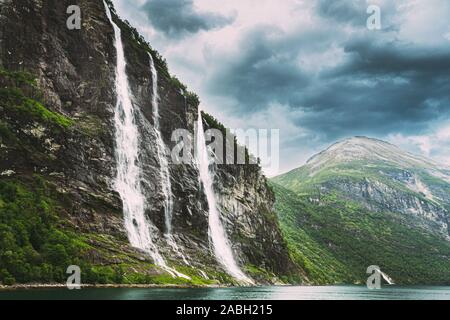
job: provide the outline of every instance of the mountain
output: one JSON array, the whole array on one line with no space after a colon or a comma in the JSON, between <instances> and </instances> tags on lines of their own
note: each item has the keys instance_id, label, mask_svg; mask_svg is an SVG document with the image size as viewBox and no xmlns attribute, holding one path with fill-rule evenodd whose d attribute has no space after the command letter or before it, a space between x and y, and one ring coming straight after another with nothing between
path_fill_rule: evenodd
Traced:
<instances>
[{"instance_id":1,"label":"mountain","mask_svg":"<svg viewBox=\"0 0 450 320\"><path fill-rule=\"evenodd\" d=\"M66 282L68 265L80 265L83 283L124 283L189 284L240 283L228 267L230 263L254 283L269 283L298 280L300 270L293 264L273 210L275 198L259 166L217 166L211 174L219 215L219 240L211 237L210 202L206 195L206 186L200 175L198 160L191 156L185 164L174 163L170 155L174 145L171 139L174 129L184 129L192 133L198 121L199 98L168 71L167 63L137 32L130 24L118 17L110 1L92 0L80 2L82 25L81 30L69 30L66 25L67 9L72 1L30 0L19 1L7 0L0 2L0 280L4 284L36 282ZM201 121L207 126L220 125L205 113ZM217 248L227 251L228 265L217 253Z\"/></svg>"},{"instance_id":2,"label":"mountain","mask_svg":"<svg viewBox=\"0 0 450 320\"><path fill-rule=\"evenodd\" d=\"M272 179L272 185L277 197L276 206L284 233L297 260L305 269L311 280L321 283L338 282L365 282L367 266L379 265L382 271L388 274L398 283L448 283L449 276L450 244L448 215L450 208L450 170L428 159L408 153L387 142L364 137L354 137L336 143L308 160L304 166Z\"/></svg>"}]
</instances>

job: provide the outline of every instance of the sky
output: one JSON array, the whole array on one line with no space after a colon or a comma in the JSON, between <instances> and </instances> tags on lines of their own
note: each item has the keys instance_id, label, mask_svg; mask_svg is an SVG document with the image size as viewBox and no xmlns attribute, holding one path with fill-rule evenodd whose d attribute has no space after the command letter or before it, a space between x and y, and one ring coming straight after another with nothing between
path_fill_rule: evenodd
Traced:
<instances>
[{"instance_id":1,"label":"sky","mask_svg":"<svg viewBox=\"0 0 450 320\"><path fill-rule=\"evenodd\" d=\"M450 167L450 0L207 0L114 0L119 15L131 22L149 42L152 47L157 50L167 59L170 71L200 96L202 109L212 114L229 128L280 129L280 167L278 171L265 172L270 176L290 170L304 164L310 157L338 140L353 136L366 136L389 141L408 151L429 157ZM376 5L380 10L380 29L367 28L367 21L374 12L367 12L369 5Z\"/></svg>"}]
</instances>

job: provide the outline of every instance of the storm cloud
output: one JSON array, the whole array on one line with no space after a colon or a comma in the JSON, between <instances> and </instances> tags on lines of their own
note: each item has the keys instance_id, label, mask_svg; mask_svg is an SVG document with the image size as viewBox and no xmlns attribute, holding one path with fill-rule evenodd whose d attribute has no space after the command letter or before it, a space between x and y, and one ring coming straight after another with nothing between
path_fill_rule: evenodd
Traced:
<instances>
[{"instance_id":1,"label":"storm cloud","mask_svg":"<svg viewBox=\"0 0 450 320\"><path fill-rule=\"evenodd\" d=\"M189 34L196 33L202 30L207 31L213 29L222 27L233 22L235 18L234 15L225 16L223 15L212 13L201 13L196 10L194 6L193 0L149 0L142 6L148 16L149 22L158 30L162 32L169 37L181 37Z\"/></svg>"},{"instance_id":2,"label":"storm cloud","mask_svg":"<svg viewBox=\"0 0 450 320\"><path fill-rule=\"evenodd\" d=\"M319 15L341 22L360 24L362 25L365 24L365 19L364 14L366 11L367 6L366 1L362 0L351 1L345 0L336 0L332 1L326 0L318 0L316 8Z\"/></svg>"},{"instance_id":3,"label":"storm cloud","mask_svg":"<svg viewBox=\"0 0 450 320\"><path fill-rule=\"evenodd\" d=\"M337 140L356 135L364 135L399 143L404 148L440 160L445 159L450 117L450 3L446 0L377 0L369 1L381 8L381 30L369 30L366 25L368 1L362 0L324 0L302 1L297 0L277 1L271 0L247 1L231 0L215 6L210 0L154 0L146 2L145 11L154 28L173 38L169 41L159 43L170 64L185 82L199 93L205 109L233 128L280 128L282 171L298 166L310 156ZM234 22L225 29L217 29L231 21L226 15L234 10L238 13ZM190 34L189 41L179 35Z\"/></svg>"},{"instance_id":4,"label":"storm cloud","mask_svg":"<svg viewBox=\"0 0 450 320\"><path fill-rule=\"evenodd\" d=\"M376 33L360 28L350 36L336 30L320 26L312 30L299 30L287 33L280 32L275 37L270 35L275 32L264 26L243 37L241 54L229 57L225 66L217 68L209 83L209 91L217 95L232 97L237 103L232 106L233 112L244 117L254 112L262 111L274 104L286 105L291 112L300 111L302 116L297 118L290 117L290 121L327 143L352 135L367 135L380 137L399 132L406 134L424 133L432 123L448 120L450 116L450 45L446 44L438 47L412 43L397 39L395 31L390 34ZM332 27L347 23L354 15L365 18L365 11L357 10L356 2L346 1L327 2L319 1L318 5L328 18L333 17L339 22ZM340 48L341 56L336 63L327 65L327 61L312 68L303 58L313 53L319 55L333 48Z\"/></svg>"},{"instance_id":5,"label":"storm cloud","mask_svg":"<svg viewBox=\"0 0 450 320\"><path fill-rule=\"evenodd\" d=\"M319 85L311 90L311 94L304 95L301 104L310 111L325 112L334 115L328 122L335 135L330 138L337 138L348 134L348 130L378 134L391 133L399 130L405 133L411 133L426 129L430 121L441 120L449 117L450 95L450 48L438 49L412 47L395 42L390 42L378 44L365 40L356 41L352 40L344 45L347 61L341 65L322 73L318 78ZM325 122L317 121L317 123L311 122L306 125L320 127Z\"/></svg>"},{"instance_id":6,"label":"storm cloud","mask_svg":"<svg viewBox=\"0 0 450 320\"><path fill-rule=\"evenodd\" d=\"M249 113L266 108L273 102L304 110L306 114L298 124L309 129L325 132L331 141L355 132L371 134L390 133L399 129L410 132L425 128L428 122L447 116L450 103L450 49L443 49L411 48L398 43L389 43L375 44L365 41L350 41L344 44L345 62L317 73L308 72L298 63L297 54L302 54L298 43L282 48L275 46L262 34L252 36L244 52L217 72L210 82L212 91L218 95L225 95L239 101L238 113Z\"/></svg>"}]
</instances>

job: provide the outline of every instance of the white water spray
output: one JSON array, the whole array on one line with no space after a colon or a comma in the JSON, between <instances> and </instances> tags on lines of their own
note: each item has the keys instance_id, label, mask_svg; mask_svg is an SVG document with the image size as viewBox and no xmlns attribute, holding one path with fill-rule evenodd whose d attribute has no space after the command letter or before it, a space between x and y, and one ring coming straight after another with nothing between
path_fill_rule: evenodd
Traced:
<instances>
[{"instance_id":1,"label":"white water spray","mask_svg":"<svg viewBox=\"0 0 450 320\"><path fill-rule=\"evenodd\" d=\"M142 250L150 255L156 264L174 276L187 277L168 267L164 259L159 252L152 240L150 232L152 225L145 215L145 199L140 186L141 171L137 164L138 160L139 134L135 121L135 114L137 111L132 104L126 71L126 63L121 36L121 30L113 21L110 9L104 1L106 13L110 22L114 29L117 60L116 71L116 88L117 100L114 117L116 146L117 174L115 182L115 189L120 194L123 204L125 226L128 236L131 245Z\"/></svg>"},{"instance_id":2,"label":"white water spray","mask_svg":"<svg viewBox=\"0 0 450 320\"><path fill-rule=\"evenodd\" d=\"M165 236L168 243L172 248L183 260L185 264L189 265L188 261L177 244L172 234L172 223L173 201L173 195L171 187L171 183L168 162L166 156L166 147L162 137L160 127L158 82L158 75L152 55L149 53L152 81L152 103L154 122L154 126L157 145L157 155L160 166L160 176L164 199L165 224L166 228Z\"/></svg>"},{"instance_id":3,"label":"white water spray","mask_svg":"<svg viewBox=\"0 0 450 320\"><path fill-rule=\"evenodd\" d=\"M245 284L253 284L254 282L242 272L235 260L224 228L220 219L220 214L217 205L213 187L213 175L210 171L209 167L210 161L206 144L202 119L201 112L199 109L197 132L197 159L199 166L200 178L203 185L209 208L209 233L213 246L215 255L217 259L223 266L228 273L239 281Z\"/></svg>"}]
</instances>

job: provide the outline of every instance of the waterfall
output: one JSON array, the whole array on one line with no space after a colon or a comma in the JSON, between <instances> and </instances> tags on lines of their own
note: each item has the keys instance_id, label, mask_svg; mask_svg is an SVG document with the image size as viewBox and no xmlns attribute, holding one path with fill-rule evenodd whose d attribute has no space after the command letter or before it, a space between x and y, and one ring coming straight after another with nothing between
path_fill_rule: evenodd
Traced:
<instances>
[{"instance_id":1,"label":"waterfall","mask_svg":"<svg viewBox=\"0 0 450 320\"><path fill-rule=\"evenodd\" d=\"M200 179L202 183L207 200L209 209L209 216L208 220L209 224L209 235L214 249L214 253L217 259L223 266L228 273L239 281L246 284L253 284L252 280L244 274L235 261L225 230L222 224L217 206L215 195L213 188L213 175L210 171L210 162L205 137L201 112L199 109L197 132L197 158L200 174Z\"/></svg>"},{"instance_id":2,"label":"waterfall","mask_svg":"<svg viewBox=\"0 0 450 320\"><path fill-rule=\"evenodd\" d=\"M151 223L145 216L145 198L140 185L141 171L138 165L139 133L136 123L135 114L139 111L134 108L131 100L128 79L126 72L126 63L120 29L113 21L108 5L104 2L107 16L114 30L116 53L117 57L116 66L116 88L117 100L114 119L115 129L117 170L117 174L114 185L123 202L124 222L130 243L132 246L142 250L150 255L154 261L156 265L167 271L173 276L187 277L168 267L164 259L153 242L150 231L153 227Z\"/></svg>"},{"instance_id":3,"label":"waterfall","mask_svg":"<svg viewBox=\"0 0 450 320\"><path fill-rule=\"evenodd\" d=\"M160 165L160 171L162 186L164 197L164 206L165 218L166 234L170 235L172 232L172 220L173 200L168 162L164 154L165 146L161 135L159 117L159 104L158 81L158 77L153 58L151 54L149 54L152 79L152 104L154 120L154 124L157 146L157 155Z\"/></svg>"},{"instance_id":4,"label":"waterfall","mask_svg":"<svg viewBox=\"0 0 450 320\"><path fill-rule=\"evenodd\" d=\"M154 128L156 139L156 143L157 155L160 166L160 176L164 200L165 225L166 229L165 236L169 245L170 245L177 255L180 256L185 264L189 265L188 261L179 248L172 234L172 223L173 201L173 195L171 185L170 175L168 163L166 156L166 147L162 137L160 127L158 82L158 75L152 55L149 53L152 81L152 103L154 122Z\"/></svg>"}]
</instances>

